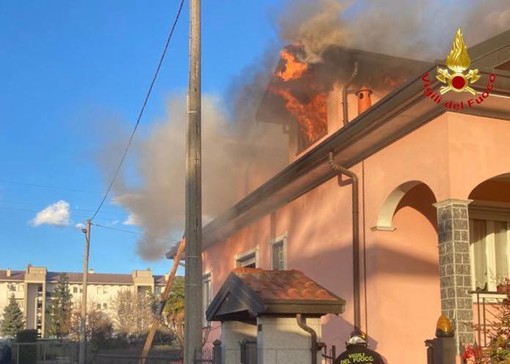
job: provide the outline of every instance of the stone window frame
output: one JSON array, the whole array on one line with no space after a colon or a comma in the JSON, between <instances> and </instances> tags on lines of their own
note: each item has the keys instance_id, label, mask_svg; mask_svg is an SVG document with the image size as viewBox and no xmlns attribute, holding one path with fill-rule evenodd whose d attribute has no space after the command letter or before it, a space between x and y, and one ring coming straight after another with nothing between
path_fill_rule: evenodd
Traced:
<instances>
[{"instance_id":1,"label":"stone window frame","mask_svg":"<svg viewBox=\"0 0 510 364\"><path fill-rule=\"evenodd\" d=\"M205 313L213 298L212 293L212 272L207 270L202 276L202 297L203 303L202 301L203 314L204 312L202 327L206 328L211 326L211 322L205 317Z\"/></svg>"},{"instance_id":2,"label":"stone window frame","mask_svg":"<svg viewBox=\"0 0 510 364\"><path fill-rule=\"evenodd\" d=\"M258 254L258 250L259 249L255 248L244 252L240 254L235 257L235 267L237 268L250 266L254 264L254 267L257 268L259 267Z\"/></svg>"},{"instance_id":3,"label":"stone window frame","mask_svg":"<svg viewBox=\"0 0 510 364\"><path fill-rule=\"evenodd\" d=\"M474 253L474 245L472 242L472 220L481 220L486 221L486 226L487 232L485 253L486 255L486 263L488 272L491 267L494 269L496 264L496 254L494 232L494 221L500 221L507 222L507 241L510 241L510 204L490 201L473 201L469 206L470 240L469 252L471 269L471 284L473 291L477 288ZM489 277L487 279L487 286L489 291L496 291L497 277ZM509 268L508 274L510 277L510 242L507 246L507 256Z\"/></svg>"},{"instance_id":4,"label":"stone window frame","mask_svg":"<svg viewBox=\"0 0 510 364\"><path fill-rule=\"evenodd\" d=\"M285 233L277 237L270 242L270 265L272 270L278 269L281 270L286 270L288 266L287 257L287 245L288 235L289 234ZM282 249L283 261L283 265L280 269L280 267L275 267L274 254L274 250L276 246L281 245Z\"/></svg>"}]
</instances>

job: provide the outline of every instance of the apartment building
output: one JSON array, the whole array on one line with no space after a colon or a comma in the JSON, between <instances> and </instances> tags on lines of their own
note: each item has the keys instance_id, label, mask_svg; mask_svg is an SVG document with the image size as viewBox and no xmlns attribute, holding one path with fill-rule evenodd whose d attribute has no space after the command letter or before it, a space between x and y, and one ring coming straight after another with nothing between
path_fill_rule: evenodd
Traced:
<instances>
[{"instance_id":1,"label":"apartment building","mask_svg":"<svg viewBox=\"0 0 510 364\"><path fill-rule=\"evenodd\" d=\"M71 272L49 272L46 267L37 267L29 264L25 270L14 270L10 269L0 270L0 313L3 313L4 308L8 305L10 296L14 296L25 315L26 329L36 329L41 337L45 337L46 308L49 303L50 297L62 275L66 274L69 280L69 286L74 302L80 302L82 293L83 281L83 274ZM92 269L88 272L87 299L89 306L94 305L108 314L113 315L111 303L120 291L129 290L136 292L148 291L159 294L163 291L166 283L166 277L162 275L153 275L152 270L135 270L130 274L95 273Z\"/></svg>"}]
</instances>

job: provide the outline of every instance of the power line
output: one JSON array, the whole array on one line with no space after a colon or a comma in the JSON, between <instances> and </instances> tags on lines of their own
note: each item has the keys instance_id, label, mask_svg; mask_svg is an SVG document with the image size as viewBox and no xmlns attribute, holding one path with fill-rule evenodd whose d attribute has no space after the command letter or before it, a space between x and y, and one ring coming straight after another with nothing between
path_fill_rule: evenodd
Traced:
<instances>
[{"instance_id":1,"label":"power line","mask_svg":"<svg viewBox=\"0 0 510 364\"><path fill-rule=\"evenodd\" d=\"M21 202L16 201L6 200L0 197L0 209L8 209L24 211L38 213L52 205L47 203L45 207L41 207L41 204ZM73 216L86 218L88 216L80 215L88 213L96 210L83 208L71 207L69 211ZM105 214L114 219L121 219L122 217L121 212L109 211L110 210L104 211L103 209L103 217ZM34 209L35 206L38 209Z\"/></svg>"},{"instance_id":2,"label":"power line","mask_svg":"<svg viewBox=\"0 0 510 364\"><path fill-rule=\"evenodd\" d=\"M117 167L113 177L109 185L107 190L94 214L92 216L90 220L92 221L98 213L103 205L106 199L110 193L114 183L126 158L129 149L132 143L134 136L142 117L151 94L167 51L184 4L184 0L181 0L178 10L170 31L164 48L155 72L143 103L133 130L125 149L122 157Z\"/></svg>"},{"instance_id":3,"label":"power line","mask_svg":"<svg viewBox=\"0 0 510 364\"><path fill-rule=\"evenodd\" d=\"M0 205L0 210L15 211L25 212L33 214L37 214L43 210L35 210L26 208L18 207L4 206ZM87 217L85 215L73 214L74 217L85 218Z\"/></svg>"},{"instance_id":4,"label":"power line","mask_svg":"<svg viewBox=\"0 0 510 364\"><path fill-rule=\"evenodd\" d=\"M95 223L91 225L93 225L97 227L103 228L115 231L120 232L128 233L140 236L144 235L143 234L139 232L137 232L130 230L121 229ZM177 243L180 241L178 240L165 240L167 239L161 241L172 243Z\"/></svg>"},{"instance_id":5,"label":"power line","mask_svg":"<svg viewBox=\"0 0 510 364\"><path fill-rule=\"evenodd\" d=\"M12 184L17 185L33 187L49 189L61 190L65 191L76 192L92 194L96 192L79 189L69 188L48 185L29 183L21 182L2 179L0 179L0 183Z\"/></svg>"},{"instance_id":6,"label":"power line","mask_svg":"<svg viewBox=\"0 0 510 364\"><path fill-rule=\"evenodd\" d=\"M141 235L143 234L138 232L122 229L116 228L109 226L102 225L100 224L95 223L91 225L93 225L97 227L99 227L116 231L121 232L128 233L136 235Z\"/></svg>"}]
</instances>

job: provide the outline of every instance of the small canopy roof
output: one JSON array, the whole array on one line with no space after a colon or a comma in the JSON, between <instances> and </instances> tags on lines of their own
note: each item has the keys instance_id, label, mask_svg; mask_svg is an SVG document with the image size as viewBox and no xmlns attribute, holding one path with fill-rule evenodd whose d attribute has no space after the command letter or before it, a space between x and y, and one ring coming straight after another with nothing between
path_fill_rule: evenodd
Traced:
<instances>
[{"instance_id":1,"label":"small canopy roof","mask_svg":"<svg viewBox=\"0 0 510 364\"><path fill-rule=\"evenodd\" d=\"M314 316L320 316L330 313L338 314L344 311L345 301L332 293L308 277L298 270L264 270L256 268L236 268L229 275L207 310L206 316L209 321L231 321L254 322L259 315L267 315L285 316L299 314Z\"/></svg>"}]
</instances>

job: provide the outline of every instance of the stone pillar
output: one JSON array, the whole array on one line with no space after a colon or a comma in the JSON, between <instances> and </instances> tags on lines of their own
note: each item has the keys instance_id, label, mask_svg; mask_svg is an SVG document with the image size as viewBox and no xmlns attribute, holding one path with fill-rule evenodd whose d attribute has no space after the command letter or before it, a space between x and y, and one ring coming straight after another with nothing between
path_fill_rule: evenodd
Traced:
<instances>
[{"instance_id":1,"label":"stone pillar","mask_svg":"<svg viewBox=\"0 0 510 364\"><path fill-rule=\"evenodd\" d=\"M473 325L472 296L468 292L471 288L471 279L469 249L469 222L468 205L471 200L460 200L451 199L433 204L437 209L439 244L439 258L441 303L442 313L450 319L454 326L457 350L462 346L473 341L472 323Z\"/></svg>"}]
</instances>

